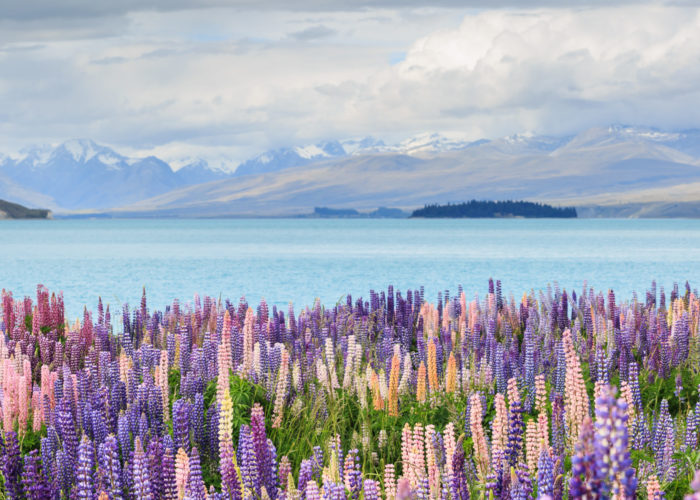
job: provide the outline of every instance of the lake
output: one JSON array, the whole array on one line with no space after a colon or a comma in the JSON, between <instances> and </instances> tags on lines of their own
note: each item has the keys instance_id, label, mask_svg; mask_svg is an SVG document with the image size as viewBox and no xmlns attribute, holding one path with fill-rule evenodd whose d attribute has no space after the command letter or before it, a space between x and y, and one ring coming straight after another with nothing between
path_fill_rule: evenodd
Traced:
<instances>
[{"instance_id":1,"label":"lake","mask_svg":"<svg viewBox=\"0 0 700 500\"><path fill-rule=\"evenodd\" d=\"M145 285L150 308L162 308L175 297L186 303L197 293L238 300L244 294L251 305L264 296L269 304L286 307L291 300L297 309L319 297L324 304L334 304L348 293L367 298L369 289L382 290L392 283L397 290L415 289L424 284L427 299L434 302L438 291L449 289L454 294L461 283L468 298L486 293L489 276L502 281L504 294L514 293L516 297L531 289L543 289L557 281L561 288L580 290L584 282L601 289L613 288L620 300L628 300L635 289L642 300L653 279L670 291L674 281L696 287L700 274L700 220L520 219L269 219L171 220L101 220L0 221L0 288L12 290L15 296L34 295L38 282L64 292L67 314L72 319L80 315L84 304L94 310L99 295L117 311L125 301L136 305Z\"/></svg>"}]
</instances>

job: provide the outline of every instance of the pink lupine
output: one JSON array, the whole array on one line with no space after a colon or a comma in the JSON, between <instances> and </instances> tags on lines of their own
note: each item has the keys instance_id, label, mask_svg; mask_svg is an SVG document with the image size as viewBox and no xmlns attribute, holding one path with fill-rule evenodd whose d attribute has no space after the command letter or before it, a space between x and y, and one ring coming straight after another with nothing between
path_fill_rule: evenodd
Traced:
<instances>
[{"instance_id":1,"label":"pink lupine","mask_svg":"<svg viewBox=\"0 0 700 500\"><path fill-rule=\"evenodd\" d=\"M497 463L498 457L502 457L506 447L508 428L508 412L503 394L497 393L494 398L495 416L492 425L492 437L491 441L492 451L492 459L493 463L491 464L494 469L498 469L501 465Z\"/></svg>"},{"instance_id":2,"label":"pink lupine","mask_svg":"<svg viewBox=\"0 0 700 500\"><path fill-rule=\"evenodd\" d=\"M396 486L395 469L394 464L386 464L384 471L384 489L385 497L389 500L393 499L396 495Z\"/></svg>"},{"instance_id":3,"label":"pink lupine","mask_svg":"<svg viewBox=\"0 0 700 500\"><path fill-rule=\"evenodd\" d=\"M288 386L289 360L289 355L285 347L283 345L277 385L273 416L273 422L272 427L277 428L281 427L285 399L287 394Z\"/></svg>"},{"instance_id":4,"label":"pink lupine","mask_svg":"<svg viewBox=\"0 0 700 500\"><path fill-rule=\"evenodd\" d=\"M586 390L585 384L581 370L580 360L574 348L570 329L565 329L563 336L563 343L566 359L565 396L566 419L569 431L568 434L571 447L578 439L578 437L583 420L589 415L590 409L590 402Z\"/></svg>"},{"instance_id":5,"label":"pink lupine","mask_svg":"<svg viewBox=\"0 0 700 500\"><path fill-rule=\"evenodd\" d=\"M411 457L411 463L416 475L416 479L420 479L426 475L425 458L424 432L422 424L419 422L414 425L412 438Z\"/></svg>"},{"instance_id":6,"label":"pink lupine","mask_svg":"<svg viewBox=\"0 0 700 500\"><path fill-rule=\"evenodd\" d=\"M32 394L32 414L33 418L32 429L34 432L38 432L41 428L42 423L43 419L42 413L41 394L39 389L35 389Z\"/></svg>"},{"instance_id":7,"label":"pink lupine","mask_svg":"<svg viewBox=\"0 0 700 500\"><path fill-rule=\"evenodd\" d=\"M482 406L480 394L473 394L470 399L470 428L474 444L474 457L479 475L484 480L488 472L490 459L482 423Z\"/></svg>"},{"instance_id":8,"label":"pink lupine","mask_svg":"<svg viewBox=\"0 0 700 500\"><path fill-rule=\"evenodd\" d=\"M176 457L176 462L175 466L176 474L176 483L178 499L182 500L184 497L189 478L189 458L186 452L183 448L179 448Z\"/></svg>"},{"instance_id":9,"label":"pink lupine","mask_svg":"<svg viewBox=\"0 0 700 500\"><path fill-rule=\"evenodd\" d=\"M224 314L223 327L222 326L221 339L218 349L219 356L217 360L219 364L219 371L232 369L231 339L232 331L232 324L231 315L227 309Z\"/></svg>"},{"instance_id":10,"label":"pink lupine","mask_svg":"<svg viewBox=\"0 0 700 500\"><path fill-rule=\"evenodd\" d=\"M305 493L306 495L306 500L321 500L321 494L319 490L318 485L314 480L307 481Z\"/></svg>"},{"instance_id":11,"label":"pink lupine","mask_svg":"<svg viewBox=\"0 0 700 500\"><path fill-rule=\"evenodd\" d=\"M537 423L535 420L529 420L526 427L525 438L525 442L526 460L529 471L534 474L536 472L537 462L538 462L541 448L540 435Z\"/></svg>"},{"instance_id":12,"label":"pink lupine","mask_svg":"<svg viewBox=\"0 0 700 500\"><path fill-rule=\"evenodd\" d=\"M412 465L412 455L413 439L411 429L408 423L406 423L402 431L401 448L401 452L403 468L403 476L408 477L412 484L416 484L417 480Z\"/></svg>"},{"instance_id":13,"label":"pink lupine","mask_svg":"<svg viewBox=\"0 0 700 500\"><path fill-rule=\"evenodd\" d=\"M242 372L244 376L248 376L253 370L253 351L255 342L254 335L254 325L255 321L253 309L249 307L246 312L243 330L243 361Z\"/></svg>"},{"instance_id":14,"label":"pink lupine","mask_svg":"<svg viewBox=\"0 0 700 500\"><path fill-rule=\"evenodd\" d=\"M518 386L518 382L516 378L513 377L508 380L507 392L509 405L510 405L517 401L519 402L521 401Z\"/></svg>"}]
</instances>

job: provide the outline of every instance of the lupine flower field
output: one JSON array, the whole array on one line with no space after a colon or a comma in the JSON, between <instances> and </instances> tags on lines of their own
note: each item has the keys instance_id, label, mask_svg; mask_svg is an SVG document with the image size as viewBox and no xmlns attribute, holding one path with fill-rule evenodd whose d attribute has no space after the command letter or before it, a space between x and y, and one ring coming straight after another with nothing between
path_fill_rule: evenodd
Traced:
<instances>
[{"instance_id":1,"label":"lupine flower field","mask_svg":"<svg viewBox=\"0 0 700 500\"><path fill-rule=\"evenodd\" d=\"M280 500L357 499L700 498L700 401L700 296L686 284L667 293L653 285L643 296L617 297L613 291L547 289L518 298L502 295L500 281L480 290L444 292L432 304L421 290L370 292L367 300L348 296L342 303L286 310L203 296L186 303L176 300L162 311L149 310L145 291L141 302L113 311L100 302L75 323L66 320L62 296L39 285L35 299L3 291L0 329L1 481L4 499L263 499Z\"/></svg>"}]
</instances>

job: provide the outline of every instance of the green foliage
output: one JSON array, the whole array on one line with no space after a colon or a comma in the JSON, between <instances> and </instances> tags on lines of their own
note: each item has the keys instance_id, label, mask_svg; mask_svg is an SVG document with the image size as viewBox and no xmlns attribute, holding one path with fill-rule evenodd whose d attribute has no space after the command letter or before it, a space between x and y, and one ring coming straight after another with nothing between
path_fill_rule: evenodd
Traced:
<instances>
[{"instance_id":1,"label":"green foliage","mask_svg":"<svg viewBox=\"0 0 700 500\"><path fill-rule=\"evenodd\" d=\"M46 426L44 424L37 433L30 428L28 428L19 438L20 449L22 455L26 455L28 453L32 450L39 450L40 448L41 438L46 436Z\"/></svg>"},{"instance_id":2,"label":"green foliage","mask_svg":"<svg viewBox=\"0 0 700 500\"><path fill-rule=\"evenodd\" d=\"M170 406L172 407L172 403L179 397L180 377L180 373L179 369L172 369L168 375L168 382Z\"/></svg>"}]
</instances>

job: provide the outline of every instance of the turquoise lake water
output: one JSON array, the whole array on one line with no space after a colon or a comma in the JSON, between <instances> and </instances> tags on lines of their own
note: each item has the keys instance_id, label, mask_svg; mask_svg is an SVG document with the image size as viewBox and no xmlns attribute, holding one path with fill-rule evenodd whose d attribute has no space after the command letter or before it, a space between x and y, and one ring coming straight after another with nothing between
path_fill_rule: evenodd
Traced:
<instances>
[{"instance_id":1,"label":"turquoise lake water","mask_svg":"<svg viewBox=\"0 0 700 500\"><path fill-rule=\"evenodd\" d=\"M369 289L382 290L390 284L403 291L425 285L426 298L434 302L438 291L449 289L454 294L461 283L469 298L486 293L489 276L502 281L504 294L514 293L516 297L531 289L543 289L557 281L562 288L581 290L584 280L597 289L613 288L620 299L628 299L635 289L642 299L653 278L669 292L675 280L683 286L688 279L694 289L700 279L700 220L608 220L586 219L509 220L309 219L219 220L94 220L0 221L0 288L12 290L15 296L33 295L39 282L54 290L63 290L69 318L77 317L85 305L94 310L99 295L117 311L125 301L136 304L145 285L150 308L161 308L175 297L186 303L197 293L238 300L244 294L251 305L264 296L268 303L286 307L291 300L297 309L320 297L324 304L334 304L347 293L367 298Z\"/></svg>"}]
</instances>

